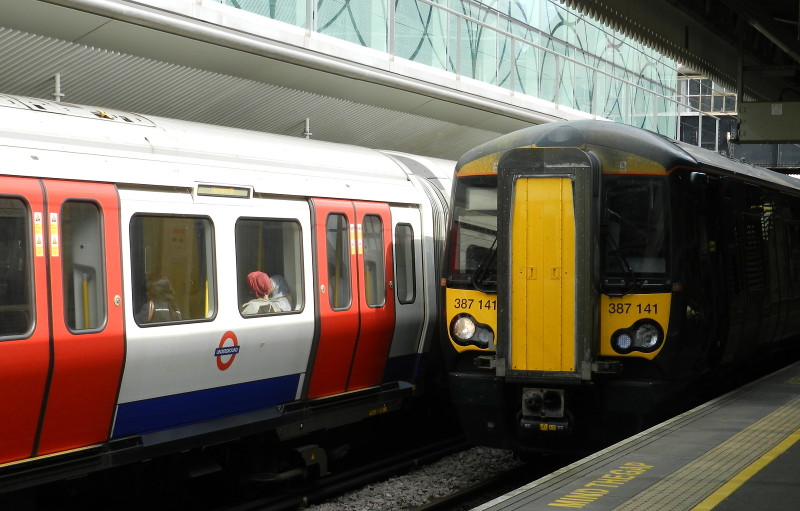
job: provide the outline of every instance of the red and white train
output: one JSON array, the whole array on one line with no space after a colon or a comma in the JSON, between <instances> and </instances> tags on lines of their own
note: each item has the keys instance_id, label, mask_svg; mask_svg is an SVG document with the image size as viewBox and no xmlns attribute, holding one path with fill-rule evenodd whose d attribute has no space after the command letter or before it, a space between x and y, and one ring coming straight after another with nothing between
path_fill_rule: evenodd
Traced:
<instances>
[{"instance_id":1,"label":"red and white train","mask_svg":"<svg viewBox=\"0 0 800 511\"><path fill-rule=\"evenodd\" d=\"M0 96L0 396L0 488L7 491L163 454L269 431L284 440L396 409L417 392L437 330L437 284L453 162L20 97ZM244 315L241 308L253 297L246 276L255 271L282 278L291 310ZM157 285L171 286L166 315L152 314Z\"/></svg>"}]
</instances>

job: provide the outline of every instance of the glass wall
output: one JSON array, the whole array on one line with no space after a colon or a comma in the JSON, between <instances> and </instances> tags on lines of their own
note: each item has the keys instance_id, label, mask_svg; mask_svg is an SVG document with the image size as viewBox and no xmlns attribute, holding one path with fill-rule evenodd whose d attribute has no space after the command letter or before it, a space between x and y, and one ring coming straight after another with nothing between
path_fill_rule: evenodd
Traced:
<instances>
[{"instance_id":1,"label":"glass wall","mask_svg":"<svg viewBox=\"0 0 800 511\"><path fill-rule=\"evenodd\" d=\"M529 0L525 2L498 0L481 2L465 0L260 0L216 0L222 3L367 47L387 52L398 57L542 99L553 103L658 132L674 138L677 134L677 67L675 62L608 28L551 0Z\"/></svg>"}]
</instances>

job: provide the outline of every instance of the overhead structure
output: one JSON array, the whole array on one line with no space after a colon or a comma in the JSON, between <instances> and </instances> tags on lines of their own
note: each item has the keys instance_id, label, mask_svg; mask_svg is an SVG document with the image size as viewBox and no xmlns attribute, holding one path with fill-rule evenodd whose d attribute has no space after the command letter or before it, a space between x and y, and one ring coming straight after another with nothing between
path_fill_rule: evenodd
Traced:
<instances>
[{"instance_id":1,"label":"overhead structure","mask_svg":"<svg viewBox=\"0 0 800 511\"><path fill-rule=\"evenodd\" d=\"M742 143L783 143L800 141L800 133L795 126L795 118L788 113L800 111L800 2L784 0L760 0L756 2L744 0L654 0L633 3L626 0L560 0L565 4L651 46L660 52L736 91L740 100L739 117L740 126L735 141Z\"/></svg>"},{"instance_id":2,"label":"overhead structure","mask_svg":"<svg viewBox=\"0 0 800 511\"><path fill-rule=\"evenodd\" d=\"M800 49L799 2L787 0L760 0L756 2L745 0L650 0L646 2L631 2L627 0L560 0L565 4L607 24L615 29L647 44L687 66L733 88L737 87L747 100L768 101L800 101Z\"/></svg>"},{"instance_id":3,"label":"overhead structure","mask_svg":"<svg viewBox=\"0 0 800 511\"><path fill-rule=\"evenodd\" d=\"M299 136L313 133L314 138L450 158L497 136L532 124L590 116L560 105L425 66L355 45L339 48L340 40L286 25L209 0L1 0L0 15L0 92L106 106L204 122ZM797 1L763 0L753 4L744 0L559 0L737 91L748 101L777 102L800 101L800 50Z\"/></svg>"},{"instance_id":4,"label":"overhead structure","mask_svg":"<svg viewBox=\"0 0 800 511\"><path fill-rule=\"evenodd\" d=\"M313 133L314 139L455 159L471 148L504 133L543 122L590 117L585 113L528 96L412 63L397 63L392 55L305 30L211 0L1 0L0 13L0 93L103 106L161 116L295 136Z\"/></svg>"}]
</instances>

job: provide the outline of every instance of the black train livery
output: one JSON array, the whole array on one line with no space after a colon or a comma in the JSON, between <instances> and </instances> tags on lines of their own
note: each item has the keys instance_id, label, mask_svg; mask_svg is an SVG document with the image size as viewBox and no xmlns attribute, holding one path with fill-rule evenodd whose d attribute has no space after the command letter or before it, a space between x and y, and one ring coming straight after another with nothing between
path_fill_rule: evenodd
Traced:
<instances>
[{"instance_id":1,"label":"black train livery","mask_svg":"<svg viewBox=\"0 0 800 511\"><path fill-rule=\"evenodd\" d=\"M571 449L613 439L694 403L700 396L750 369L759 360L775 359L797 345L800 318L800 181L636 128L604 121L572 121L531 127L504 136L469 151L457 164L445 273L444 326L452 395L469 438L475 443L526 452Z\"/></svg>"}]
</instances>

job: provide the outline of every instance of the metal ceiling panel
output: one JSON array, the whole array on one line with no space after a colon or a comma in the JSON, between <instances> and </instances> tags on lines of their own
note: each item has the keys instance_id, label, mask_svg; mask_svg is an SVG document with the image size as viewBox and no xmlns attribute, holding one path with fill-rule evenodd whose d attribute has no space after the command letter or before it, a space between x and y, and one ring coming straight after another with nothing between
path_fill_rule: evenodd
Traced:
<instances>
[{"instance_id":1,"label":"metal ceiling panel","mask_svg":"<svg viewBox=\"0 0 800 511\"><path fill-rule=\"evenodd\" d=\"M496 137L501 132L485 130L251 80L88 46L0 27L0 69L14 69L13 73L0 73L0 93L54 99L56 92L56 75L60 77L60 92L64 101L214 124L302 137L306 118L310 119L312 138L454 159L472 147Z\"/></svg>"}]
</instances>

